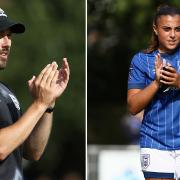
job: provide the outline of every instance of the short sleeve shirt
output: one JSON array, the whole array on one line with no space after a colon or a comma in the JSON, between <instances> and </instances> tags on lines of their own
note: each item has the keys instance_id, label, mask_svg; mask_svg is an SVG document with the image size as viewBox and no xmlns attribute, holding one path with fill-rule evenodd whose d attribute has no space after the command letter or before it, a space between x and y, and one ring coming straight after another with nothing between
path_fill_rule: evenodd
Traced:
<instances>
[{"instance_id":1,"label":"short sleeve shirt","mask_svg":"<svg viewBox=\"0 0 180 180\"><path fill-rule=\"evenodd\" d=\"M165 150L173 150L180 149L180 90L174 87L162 86L158 91L152 100L145 109L142 123L140 133L141 137L140 138L140 146L143 148L151 148ZM128 89L143 89L148 86L151 82L155 80L155 56L159 52L156 50L151 53L147 54L142 52L137 53L133 58L129 70ZM163 63L169 63L175 68L178 73L180 73L180 50L178 47L177 51L171 54L161 54L162 59Z\"/></svg>"}]
</instances>

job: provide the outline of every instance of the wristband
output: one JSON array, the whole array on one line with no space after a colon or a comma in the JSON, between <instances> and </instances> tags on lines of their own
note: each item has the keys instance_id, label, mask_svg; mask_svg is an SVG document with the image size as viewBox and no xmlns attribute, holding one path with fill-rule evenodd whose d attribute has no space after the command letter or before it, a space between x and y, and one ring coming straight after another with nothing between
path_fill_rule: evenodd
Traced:
<instances>
[{"instance_id":1,"label":"wristband","mask_svg":"<svg viewBox=\"0 0 180 180\"><path fill-rule=\"evenodd\" d=\"M45 112L48 113L52 113L53 112L55 108L54 107L51 107L47 108Z\"/></svg>"}]
</instances>

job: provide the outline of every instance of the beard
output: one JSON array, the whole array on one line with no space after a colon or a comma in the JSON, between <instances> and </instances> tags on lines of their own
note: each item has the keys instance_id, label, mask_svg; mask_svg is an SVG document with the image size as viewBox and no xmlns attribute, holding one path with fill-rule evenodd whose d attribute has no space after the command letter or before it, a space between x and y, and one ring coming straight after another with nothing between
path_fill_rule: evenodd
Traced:
<instances>
[{"instance_id":1,"label":"beard","mask_svg":"<svg viewBox=\"0 0 180 180\"><path fill-rule=\"evenodd\" d=\"M5 61L5 62L0 60L0 70L1 70L5 69L7 65L7 61ZM1 59L1 58L0 57L0 59Z\"/></svg>"},{"instance_id":2,"label":"beard","mask_svg":"<svg viewBox=\"0 0 180 180\"><path fill-rule=\"evenodd\" d=\"M1 49L0 47L0 70L2 70L6 68L9 54L10 52L10 47L6 47L8 48L3 48ZM5 53L7 55L2 55Z\"/></svg>"}]
</instances>

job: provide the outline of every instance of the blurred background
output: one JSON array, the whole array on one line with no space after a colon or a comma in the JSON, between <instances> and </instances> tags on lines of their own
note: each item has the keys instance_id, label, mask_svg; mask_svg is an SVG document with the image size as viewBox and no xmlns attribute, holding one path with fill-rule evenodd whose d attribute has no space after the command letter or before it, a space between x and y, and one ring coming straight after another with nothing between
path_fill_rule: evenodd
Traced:
<instances>
[{"instance_id":1,"label":"blurred background","mask_svg":"<svg viewBox=\"0 0 180 180\"><path fill-rule=\"evenodd\" d=\"M71 71L70 81L67 89L63 95L56 104L53 127L50 139L44 155L39 162L24 162L24 169L26 180L81 180L85 179L85 0L79 0L78 2L71 0L33 0L29 1L17 0L0 0L0 7L13 19L26 25L26 32L21 35L16 35L12 36L13 40L8 66L4 71L0 72L1 81L9 85L13 89L21 104L23 111L25 111L32 101L27 88L27 82L33 75L37 75L46 64L56 60L60 66L61 64L63 56L68 58Z\"/></svg>"},{"instance_id":2,"label":"blurred background","mask_svg":"<svg viewBox=\"0 0 180 180\"><path fill-rule=\"evenodd\" d=\"M133 117L128 113L126 104L127 92L127 87L128 69L133 55L139 51L147 48L150 40L152 29L152 19L158 5L166 3L180 7L180 0L144 0L87 0L87 82L87 129L88 135L87 139L88 147L88 174L89 180L106 180L131 180L142 179L141 175L134 175L132 171L133 167L131 169L127 169L120 174L121 165L125 162L124 159L119 158L119 164L114 168L114 158L111 159L111 154L108 155L111 160L107 161L102 160L101 152L104 150L110 152L118 150L128 151L130 153L125 156L130 158L131 152L137 152L137 157L139 157L137 146L139 142L139 129L141 122L140 117ZM118 173L111 177L107 175L109 179L101 176L102 173L107 174L108 170L102 168L102 161L112 167L108 167L112 169L118 169L119 175ZM122 157L122 153L121 153L115 158ZM140 163L138 158L135 163ZM132 149L132 146L128 147L130 145L134 145Z\"/></svg>"}]
</instances>

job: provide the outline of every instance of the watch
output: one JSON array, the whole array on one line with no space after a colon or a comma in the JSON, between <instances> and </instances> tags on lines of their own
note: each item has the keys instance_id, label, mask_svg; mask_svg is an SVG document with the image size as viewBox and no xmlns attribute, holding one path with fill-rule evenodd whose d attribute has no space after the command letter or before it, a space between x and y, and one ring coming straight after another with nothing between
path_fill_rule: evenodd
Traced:
<instances>
[{"instance_id":1,"label":"watch","mask_svg":"<svg viewBox=\"0 0 180 180\"><path fill-rule=\"evenodd\" d=\"M47 108L45 112L48 113L52 113L54 111L55 107L50 107L48 108Z\"/></svg>"}]
</instances>

